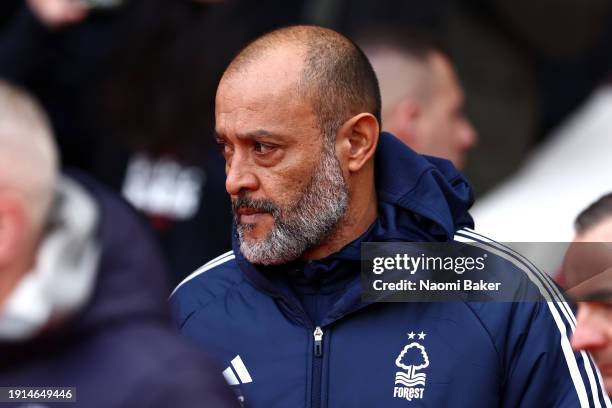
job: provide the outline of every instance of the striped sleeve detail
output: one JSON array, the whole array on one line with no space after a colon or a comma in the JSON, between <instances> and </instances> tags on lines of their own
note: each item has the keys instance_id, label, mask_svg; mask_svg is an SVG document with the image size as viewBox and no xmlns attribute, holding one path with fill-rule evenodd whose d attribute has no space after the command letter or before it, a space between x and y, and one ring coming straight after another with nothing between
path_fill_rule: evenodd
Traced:
<instances>
[{"instance_id":1,"label":"striped sleeve detail","mask_svg":"<svg viewBox=\"0 0 612 408\"><path fill-rule=\"evenodd\" d=\"M540 292L545 299L550 299L547 304L556 325L560 332L561 346L574 385L580 402L580 407L591 407L589 400L593 401L593 408L600 408L602 399L606 408L612 408L611 404L601 380L600 374L585 351L579 353L586 374L591 395L589 397L584 379L580 372L578 359L571 348L570 341L571 333L566 332L568 324L571 331L575 330L576 320L574 314L556 285L552 282L551 278L523 256L509 247L494 241L469 229L463 229L456 232L455 240L459 242L473 243L484 247L492 253L509 261L523 271Z\"/></svg>"},{"instance_id":2,"label":"striped sleeve detail","mask_svg":"<svg viewBox=\"0 0 612 408\"><path fill-rule=\"evenodd\" d=\"M179 288L191 280L211 269L216 267L235 258L233 251L229 251L213 259L205 264L189 275L181 282L180 282L172 292L169 297L170 298L176 293Z\"/></svg>"}]
</instances>

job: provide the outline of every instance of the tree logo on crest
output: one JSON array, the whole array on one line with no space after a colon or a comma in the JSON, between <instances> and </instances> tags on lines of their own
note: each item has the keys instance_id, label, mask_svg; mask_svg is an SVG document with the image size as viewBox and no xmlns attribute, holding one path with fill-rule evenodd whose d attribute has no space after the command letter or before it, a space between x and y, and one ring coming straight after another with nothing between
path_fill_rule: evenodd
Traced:
<instances>
[{"instance_id":1,"label":"tree logo on crest","mask_svg":"<svg viewBox=\"0 0 612 408\"><path fill-rule=\"evenodd\" d=\"M426 373L420 371L426 369L430 365L429 357L424 346L418 342L414 341L404 347L398 356L395 362L396 366L405 371L397 371L395 375L395 385L393 395L396 398L402 398L410 401L423 398L426 382ZM426 334L422 332L418 334L419 340L424 340ZM410 332L408 336L410 340L414 339L416 333Z\"/></svg>"}]
</instances>

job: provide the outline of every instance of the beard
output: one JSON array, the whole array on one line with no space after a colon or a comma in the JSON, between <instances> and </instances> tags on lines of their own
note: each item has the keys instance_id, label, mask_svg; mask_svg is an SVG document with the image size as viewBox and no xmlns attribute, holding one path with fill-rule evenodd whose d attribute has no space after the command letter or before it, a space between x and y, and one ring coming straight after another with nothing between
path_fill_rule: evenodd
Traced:
<instances>
[{"instance_id":1,"label":"beard","mask_svg":"<svg viewBox=\"0 0 612 408\"><path fill-rule=\"evenodd\" d=\"M309 249L321 243L333 233L346 212L349 199L348 189L343 177L340 165L334 153L334 146L324 143L321 158L311 178L298 198L282 209L272 201L265 199L251 199L245 196L235 199L232 204L242 254L250 263L265 265L278 265L297 259ZM253 228L253 224L241 224L236 211L242 207L250 207L270 214L275 221L267 237L257 240L247 238L248 231Z\"/></svg>"}]
</instances>

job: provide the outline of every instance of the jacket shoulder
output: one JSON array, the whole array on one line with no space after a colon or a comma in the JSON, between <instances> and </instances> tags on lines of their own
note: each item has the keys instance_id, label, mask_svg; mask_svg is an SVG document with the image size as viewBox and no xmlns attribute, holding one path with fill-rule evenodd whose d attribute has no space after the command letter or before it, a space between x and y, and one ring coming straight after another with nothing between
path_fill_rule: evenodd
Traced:
<instances>
[{"instance_id":1,"label":"jacket shoulder","mask_svg":"<svg viewBox=\"0 0 612 408\"><path fill-rule=\"evenodd\" d=\"M513 278L520 276L521 280L528 282L541 296L540 301L494 302L483 302L470 305L487 330L501 352L501 357L506 368L504 379L506 386L504 405L590 406L589 401L595 401L595 406L609 404L596 367L592 363L586 353L573 351L570 344L570 337L576 322L573 305L567 303L562 292L549 276L538 268L524 256L505 245L494 241L470 229L465 229L457 232L455 239L461 242L474 243L481 245L497 256L515 265L521 275L514 274ZM554 389L558 392L549 392Z\"/></svg>"},{"instance_id":2,"label":"jacket shoulder","mask_svg":"<svg viewBox=\"0 0 612 408\"><path fill-rule=\"evenodd\" d=\"M215 299L224 297L228 291L240 284L245 280L237 264L233 251L228 251L203 265L184 279L173 291L170 296L170 301L172 305L176 323L181 327L191 314L207 305Z\"/></svg>"}]
</instances>

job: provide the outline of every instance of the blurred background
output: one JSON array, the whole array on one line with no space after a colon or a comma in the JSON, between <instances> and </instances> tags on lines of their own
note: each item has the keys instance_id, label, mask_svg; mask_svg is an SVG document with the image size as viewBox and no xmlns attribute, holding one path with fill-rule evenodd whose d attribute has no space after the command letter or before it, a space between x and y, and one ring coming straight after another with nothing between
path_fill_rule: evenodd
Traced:
<instances>
[{"instance_id":1,"label":"blurred background","mask_svg":"<svg viewBox=\"0 0 612 408\"><path fill-rule=\"evenodd\" d=\"M215 87L232 56L252 39L277 27L300 23L315 24L333 28L351 37L365 38L371 26L422 32L435 39L450 61L466 100L456 111L473 130L463 152L464 169L475 189L477 204L474 210L476 228L500 241L570 241L573 235L573 220L581 209L611 189L612 183L612 90L608 82L612 73L612 2L601 0L377 0L244 1L220 0L5 0L0 3L0 76L27 88L39 98L50 115L62 157L63 166L83 169L120 193L148 219L160 241L170 268L169 282L175 283L206 261L229 249L231 214L224 186L223 163L213 144ZM410 81L410 73L393 81Z\"/></svg>"}]
</instances>

